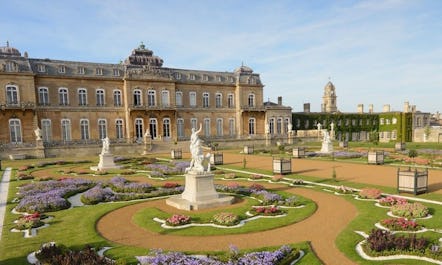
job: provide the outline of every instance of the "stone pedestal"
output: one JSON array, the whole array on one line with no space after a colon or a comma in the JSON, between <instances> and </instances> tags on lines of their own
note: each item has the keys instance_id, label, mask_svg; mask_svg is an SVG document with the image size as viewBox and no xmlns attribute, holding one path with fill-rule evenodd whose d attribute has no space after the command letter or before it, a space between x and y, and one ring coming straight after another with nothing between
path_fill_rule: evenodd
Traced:
<instances>
[{"instance_id":1,"label":"stone pedestal","mask_svg":"<svg viewBox=\"0 0 442 265\"><path fill-rule=\"evenodd\" d=\"M40 139L41 140L36 140L36 144L35 155L36 158L43 158L47 157L45 155L45 148L42 140Z\"/></svg>"},{"instance_id":2,"label":"stone pedestal","mask_svg":"<svg viewBox=\"0 0 442 265\"><path fill-rule=\"evenodd\" d=\"M121 167L119 166L114 163L114 156L110 153L99 154L100 160L98 166L89 168L92 170L97 171L112 169L117 169Z\"/></svg>"},{"instance_id":3,"label":"stone pedestal","mask_svg":"<svg viewBox=\"0 0 442 265\"><path fill-rule=\"evenodd\" d=\"M330 142L324 142L326 141L322 142L322 146L320 152L321 153L323 153L328 154L333 152L333 144Z\"/></svg>"},{"instance_id":4,"label":"stone pedestal","mask_svg":"<svg viewBox=\"0 0 442 265\"><path fill-rule=\"evenodd\" d=\"M229 205L233 203L235 197L219 194L216 192L213 180L214 176L213 174L206 172L197 172L191 171L185 174L185 189L183 193L179 195L173 196L166 200L166 204L184 210L197 210L211 208L221 206Z\"/></svg>"}]
</instances>

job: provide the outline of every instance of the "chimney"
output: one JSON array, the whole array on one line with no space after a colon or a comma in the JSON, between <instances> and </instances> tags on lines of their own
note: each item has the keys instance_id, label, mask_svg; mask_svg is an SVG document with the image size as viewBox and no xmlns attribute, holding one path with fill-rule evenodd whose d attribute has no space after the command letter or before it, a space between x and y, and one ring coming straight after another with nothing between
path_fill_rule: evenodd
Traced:
<instances>
[{"instance_id":1,"label":"chimney","mask_svg":"<svg viewBox=\"0 0 442 265\"><path fill-rule=\"evenodd\" d=\"M390 112L390 105L389 104L385 104L383 107L383 112Z\"/></svg>"},{"instance_id":2,"label":"chimney","mask_svg":"<svg viewBox=\"0 0 442 265\"><path fill-rule=\"evenodd\" d=\"M369 104L369 113L373 113L373 104Z\"/></svg>"},{"instance_id":3,"label":"chimney","mask_svg":"<svg viewBox=\"0 0 442 265\"><path fill-rule=\"evenodd\" d=\"M359 114L365 113L364 112L364 105L362 104L358 104L357 111Z\"/></svg>"},{"instance_id":4,"label":"chimney","mask_svg":"<svg viewBox=\"0 0 442 265\"><path fill-rule=\"evenodd\" d=\"M282 96L278 96L278 105L280 105L281 107L282 103Z\"/></svg>"},{"instance_id":5,"label":"chimney","mask_svg":"<svg viewBox=\"0 0 442 265\"><path fill-rule=\"evenodd\" d=\"M306 113L310 113L310 103L304 103L303 108L304 108L304 112Z\"/></svg>"},{"instance_id":6,"label":"chimney","mask_svg":"<svg viewBox=\"0 0 442 265\"><path fill-rule=\"evenodd\" d=\"M410 112L410 106L408 101L404 102L404 110L402 110L406 113Z\"/></svg>"}]
</instances>

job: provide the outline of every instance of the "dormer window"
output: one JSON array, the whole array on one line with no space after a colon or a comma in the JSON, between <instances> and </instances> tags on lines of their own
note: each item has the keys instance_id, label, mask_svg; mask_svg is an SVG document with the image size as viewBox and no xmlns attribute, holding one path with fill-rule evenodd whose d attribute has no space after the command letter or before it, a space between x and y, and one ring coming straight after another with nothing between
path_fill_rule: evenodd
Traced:
<instances>
[{"instance_id":1,"label":"dormer window","mask_svg":"<svg viewBox=\"0 0 442 265\"><path fill-rule=\"evenodd\" d=\"M101 75L99 76L103 75L103 69L101 68L96 68L96 75Z\"/></svg>"},{"instance_id":2,"label":"dormer window","mask_svg":"<svg viewBox=\"0 0 442 265\"><path fill-rule=\"evenodd\" d=\"M203 75L203 81L209 81L209 76L207 75Z\"/></svg>"},{"instance_id":3,"label":"dormer window","mask_svg":"<svg viewBox=\"0 0 442 265\"><path fill-rule=\"evenodd\" d=\"M120 70L118 69L113 69L113 75L116 76L120 76Z\"/></svg>"},{"instance_id":4,"label":"dormer window","mask_svg":"<svg viewBox=\"0 0 442 265\"><path fill-rule=\"evenodd\" d=\"M232 83L234 83L234 78L233 77L229 77L229 81Z\"/></svg>"},{"instance_id":5,"label":"dormer window","mask_svg":"<svg viewBox=\"0 0 442 265\"><path fill-rule=\"evenodd\" d=\"M66 73L66 67L63 65L59 65L58 69L58 73L64 73L62 74Z\"/></svg>"},{"instance_id":6,"label":"dormer window","mask_svg":"<svg viewBox=\"0 0 442 265\"><path fill-rule=\"evenodd\" d=\"M217 82L222 82L222 77L221 76L217 76L216 78Z\"/></svg>"},{"instance_id":7,"label":"dormer window","mask_svg":"<svg viewBox=\"0 0 442 265\"><path fill-rule=\"evenodd\" d=\"M77 73L79 74L83 74L81 75L85 74L85 68L81 66L80 65L77 69Z\"/></svg>"},{"instance_id":8,"label":"dormer window","mask_svg":"<svg viewBox=\"0 0 442 265\"><path fill-rule=\"evenodd\" d=\"M18 72L18 64L14 62L10 61L8 61L7 63L6 61L5 70L7 72Z\"/></svg>"},{"instance_id":9,"label":"dormer window","mask_svg":"<svg viewBox=\"0 0 442 265\"><path fill-rule=\"evenodd\" d=\"M37 66L37 71L42 73L45 72L46 72L46 68L45 65L41 64L40 64L38 65Z\"/></svg>"},{"instance_id":10,"label":"dormer window","mask_svg":"<svg viewBox=\"0 0 442 265\"><path fill-rule=\"evenodd\" d=\"M176 73L175 76L175 78L179 80L179 79L183 78L181 76L181 73Z\"/></svg>"},{"instance_id":11,"label":"dormer window","mask_svg":"<svg viewBox=\"0 0 442 265\"><path fill-rule=\"evenodd\" d=\"M189 77L190 80L195 80L196 78L197 77L193 74L190 74Z\"/></svg>"}]
</instances>

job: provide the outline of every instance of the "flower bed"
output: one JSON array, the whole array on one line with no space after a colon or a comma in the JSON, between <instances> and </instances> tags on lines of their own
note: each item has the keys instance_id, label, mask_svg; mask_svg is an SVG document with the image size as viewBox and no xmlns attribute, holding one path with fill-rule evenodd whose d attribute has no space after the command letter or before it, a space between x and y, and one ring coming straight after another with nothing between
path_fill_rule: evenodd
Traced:
<instances>
[{"instance_id":1,"label":"flower bed","mask_svg":"<svg viewBox=\"0 0 442 265\"><path fill-rule=\"evenodd\" d=\"M98 185L91 189L90 189L84 193L81 197L81 202L85 203L83 204L91 205L103 202L115 201L116 197L114 193L108 188L104 188L100 185Z\"/></svg>"},{"instance_id":2,"label":"flower bed","mask_svg":"<svg viewBox=\"0 0 442 265\"><path fill-rule=\"evenodd\" d=\"M18 197L20 200L16 207L16 211L32 213L37 212L43 213L42 212L56 211L68 208L70 204L65 198L76 193L84 191L94 185L92 181L80 179L64 179L59 181L46 181L29 183L19 188Z\"/></svg>"},{"instance_id":3,"label":"flower bed","mask_svg":"<svg viewBox=\"0 0 442 265\"><path fill-rule=\"evenodd\" d=\"M250 179L255 180L263 179L263 176L258 174L251 174L249 177Z\"/></svg>"},{"instance_id":4,"label":"flower bed","mask_svg":"<svg viewBox=\"0 0 442 265\"><path fill-rule=\"evenodd\" d=\"M143 183L132 183L125 179L126 178L118 177L114 177L108 182L111 187L115 192L128 193L145 193L150 192L155 189L155 188L150 185L151 184Z\"/></svg>"},{"instance_id":5,"label":"flower bed","mask_svg":"<svg viewBox=\"0 0 442 265\"><path fill-rule=\"evenodd\" d=\"M426 217L429 213L429 211L427 207L421 203L415 202L416 203L411 203L397 204L392 206L391 209L392 213L397 216L408 218L419 218Z\"/></svg>"},{"instance_id":6,"label":"flower bed","mask_svg":"<svg viewBox=\"0 0 442 265\"><path fill-rule=\"evenodd\" d=\"M235 214L226 212L222 212L214 215L212 219L215 224L221 225L232 226L238 224L240 220L239 216Z\"/></svg>"},{"instance_id":7,"label":"flower bed","mask_svg":"<svg viewBox=\"0 0 442 265\"><path fill-rule=\"evenodd\" d=\"M284 214L284 211L275 206L269 206L267 207L261 206L257 207L255 207L249 212L253 215L272 216Z\"/></svg>"},{"instance_id":8,"label":"flower bed","mask_svg":"<svg viewBox=\"0 0 442 265\"><path fill-rule=\"evenodd\" d=\"M415 231L420 230L421 226L417 224L418 223L412 220L408 220L404 218L388 218L390 219L385 219L380 222L381 225L393 231Z\"/></svg>"},{"instance_id":9,"label":"flower bed","mask_svg":"<svg viewBox=\"0 0 442 265\"><path fill-rule=\"evenodd\" d=\"M116 263L108 258L102 257L97 254L96 250L89 246L85 246L83 250L71 250L63 246L57 246L54 244L44 244L36 253L36 257L41 264L61 265L70 264L90 264L111 265Z\"/></svg>"},{"instance_id":10,"label":"flower bed","mask_svg":"<svg viewBox=\"0 0 442 265\"><path fill-rule=\"evenodd\" d=\"M173 162L166 164L159 163L149 164L144 167L148 170L160 172L165 175L173 175L182 174L184 173L186 168L190 166L190 162L184 161L173 161Z\"/></svg>"},{"instance_id":11,"label":"flower bed","mask_svg":"<svg viewBox=\"0 0 442 265\"><path fill-rule=\"evenodd\" d=\"M167 189L179 187L180 185L178 183L166 182L162 187Z\"/></svg>"},{"instance_id":12,"label":"flower bed","mask_svg":"<svg viewBox=\"0 0 442 265\"><path fill-rule=\"evenodd\" d=\"M347 187L343 185L340 186L336 188L336 192L343 194L351 194L355 193L355 190L349 187Z\"/></svg>"},{"instance_id":13,"label":"flower bed","mask_svg":"<svg viewBox=\"0 0 442 265\"><path fill-rule=\"evenodd\" d=\"M367 199L377 199L381 197L381 191L379 189L371 188L364 188L359 192L359 196L362 198Z\"/></svg>"},{"instance_id":14,"label":"flower bed","mask_svg":"<svg viewBox=\"0 0 442 265\"><path fill-rule=\"evenodd\" d=\"M388 197L384 197L379 200L379 204L383 206L392 206L398 204L402 204L407 203L407 200L403 198L392 196L386 196Z\"/></svg>"},{"instance_id":15,"label":"flower bed","mask_svg":"<svg viewBox=\"0 0 442 265\"><path fill-rule=\"evenodd\" d=\"M177 214L175 214L171 217L166 219L166 224L170 226L177 226L189 224L191 221L191 217L183 215Z\"/></svg>"},{"instance_id":16,"label":"flower bed","mask_svg":"<svg viewBox=\"0 0 442 265\"><path fill-rule=\"evenodd\" d=\"M217 265L250 264L270 265L289 264L289 262L297 258L299 251L288 246L284 246L274 251L264 251L247 253L242 255L236 250L231 251L229 259L225 262L211 257L200 257L190 256L180 252L170 252L166 253L161 250L154 250L149 253L149 256L140 256L136 257L138 261L141 265L169 265L180 264Z\"/></svg>"},{"instance_id":17,"label":"flower bed","mask_svg":"<svg viewBox=\"0 0 442 265\"><path fill-rule=\"evenodd\" d=\"M37 212L29 215L22 215L15 223L15 229L20 230L25 230L33 228L36 228L44 225L44 222L41 221L42 218L44 218L44 216L42 216Z\"/></svg>"},{"instance_id":18,"label":"flower bed","mask_svg":"<svg viewBox=\"0 0 442 265\"><path fill-rule=\"evenodd\" d=\"M251 185L250 184L249 188L251 191L251 192L264 190L265 189L263 185L257 184L255 183Z\"/></svg>"}]
</instances>

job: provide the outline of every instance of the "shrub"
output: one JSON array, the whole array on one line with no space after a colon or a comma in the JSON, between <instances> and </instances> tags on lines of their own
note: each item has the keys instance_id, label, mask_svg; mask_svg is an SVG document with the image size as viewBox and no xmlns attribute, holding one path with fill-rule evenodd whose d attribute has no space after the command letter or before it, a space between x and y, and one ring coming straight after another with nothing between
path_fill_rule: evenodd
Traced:
<instances>
[{"instance_id":1,"label":"shrub","mask_svg":"<svg viewBox=\"0 0 442 265\"><path fill-rule=\"evenodd\" d=\"M383 230L379 229L373 229L367 239L368 248L373 251L378 252L397 250L398 251L408 251L406 250L424 252L426 247L428 246L428 241L424 238L416 238L416 234L405 236L397 236L388 231Z\"/></svg>"},{"instance_id":2,"label":"shrub","mask_svg":"<svg viewBox=\"0 0 442 265\"><path fill-rule=\"evenodd\" d=\"M254 180L258 180L263 178L263 176L258 174L251 174L249 177L249 178Z\"/></svg>"},{"instance_id":3,"label":"shrub","mask_svg":"<svg viewBox=\"0 0 442 265\"><path fill-rule=\"evenodd\" d=\"M388 196L383 198L382 197L379 201L379 205L380 204L384 206L392 206L398 204L402 204L407 203L407 200L403 198L392 196Z\"/></svg>"},{"instance_id":4,"label":"shrub","mask_svg":"<svg viewBox=\"0 0 442 265\"><path fill-rule=\"evenodd\" d=\"M359 195L361 198L370 199L377 199L381 197L381 191L379 189L371 188L365 188L360 191Z\"/></svg>"},{"instance_id":5,"label":"shrub","mask_svg":"<svg viewBox=\"0 0 442 265\"><path fill-rule=\"evenodd\" d=\"M155 189L154 187L147 183L132 183L121 177L113 177L109 182L109 184L114 191L124 193L147 193Z\"/></svg>"},{"instance_id":6,"label":"shrub","mask_svg":"<svg viewBox=\"0 0 442 265\"><path fill-rule=\"evenodd\" d=\"M108 265L115 264L112 260L99 256L93 248L89 246L85 246L83 250L78 251L70 250L63 246L57 246L54 244L44 244L40 250L36 252L36 256L39 261L43 264L59 265L76 264L87 264L94 265L92 264Z\"/></svg>"},{"instance_id":7,"label":"shrub","mask_svg":"<svg viewBox=\"0 0 442 265\"><path fill-rule=\"evenodd\" d=\"M351 194L355 192L352 188L344 186L345 185L342 185L336 188L336 189L338 193L347 194Z\"/></svg>"},{"instance_id":8,"label":"shrub","mask_svg":"<svg viewBox=\"0 0 442 265\"><path fill-rule=\"evenodd\" d=\"M220 212L222 213L215 214L213 217L213 222L216 224L230 226L238 224L240 220L238 216L236 214L225 212Z\"/></svg>"},{"instance_id":9,"label":"shrub","mask_svg":"<svg viewBox=\"0 0 442 265\"><path fill-rule=\"evenodd\" d=\"M33 179L35 178L31 175L23 173L18 173L16 178L18 179L16 180L26 180Z\"/></svg>"},{"instance_id":10,"label":"shrub","mask_svg":"<svg viewBox=\"0 0 442 265\"><path fill-rule=\"evenodd\" d=\"M41 220L41 217L39 213L37 211L36 213L28 215L23 215L19 218L15 224L15 228L19 230L25 230L42 226L44 224Z\"/></svg>"},{"instance_id":11,"label":"shrub","mask_svg":"<svg viewBox=\"0 0 442 265\"><path fill-rule=\"evenodd\" d=\"M189 224L191 221L191 217L183 215L177 214L175 214L171 217L166 219L166 224L172 226L177 226Z\"/></svg>"},{"instance_id":12,"label":"shrub","mask_svg":"<svg viewBox=\"0 0 442 265\"><path fill-rule=\"evenodd\" d=\"M101 202L105 202L114 201L115 199L115 194L108 188L104 188L100 185L98 185L93 188L86 191L81 197L81 201L85 204L91 205L96 204Z\"/></svg>"},{"instance_id":13,"label":"shrub","mask_svg":"<svg viewBox=\"0 0 442 265\"><path fill-rule=\"evenodd\" d=\"M255 184L252 184L249 188L252 192L255 191L260 191L265 189L263 185L258 184L254 183Z\"/></svg>"},{"instance_id":14,"label":"shrub","mask_svg":"<svg viewBox=\"0 0 442 265\"><path fill-rule=\"evenodd\" d=\"M427 207L420 203L416 202L414 203L410 203L398 204L391 206L391 210L393 214L401 217L410 218L415 218L424 217L428 215L429 211Z\"/></svg>"},{"instance_id":15,"label":"shrub","mask_svg":"<svg viewBox=\"0 0 442 265\"><path fill-rule=\"evenodd\" d=\"M265 190L260 190L262 191L254 191L253 194L256 197L261 200L263 205L278 204L278 202L282 200L282 196L278 194L269 192Z\"/></svg>"},{"instance_id":16,"label":"shrub","mask_svg":"<svg viewBox=\"0 0 442 265\"><path fill-rule=\"evenodd\" d=\"M232 179L236 178L236 174L234 173L226 173L224 176L225 179Z\"/></svg>"},{"instance_id":17,"label":"shrub","mask_svg":"<svg viewBox=\"0 0 442 265\"><path fill-rule=\"evenodd\" d=\"M249 212L255 215L260 215L269 216L280 215L284 213L285 212L281 210L277 207L276 206L272 206L264 207L266 206L262 206L258 207L255 207Z\"/></svg>"},{"instance_id":18,"label":"shrub","mask_svg":"<svg viewBox=\"0 0 442 265\"><path fill-rule=\"evenodd\" d=\"M415 221L404 219L406 218L391 218L389 219L385 219L380 222L383 226L391 230L396 231L415 231L420 229L420 225L418 225Z\"/></svg>"},{"instance_id":19,"label":"shrub","mask_svg":"<svg viewBox=\"0 0 442 265\"><path fill-rule=\"evenodd\" d=\"M181 186L177 183L167 182L161 187L169 189L171 188L175 188L179 186Z\"/></svg>"}]
</instances>

